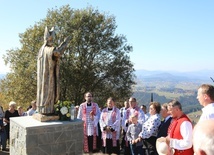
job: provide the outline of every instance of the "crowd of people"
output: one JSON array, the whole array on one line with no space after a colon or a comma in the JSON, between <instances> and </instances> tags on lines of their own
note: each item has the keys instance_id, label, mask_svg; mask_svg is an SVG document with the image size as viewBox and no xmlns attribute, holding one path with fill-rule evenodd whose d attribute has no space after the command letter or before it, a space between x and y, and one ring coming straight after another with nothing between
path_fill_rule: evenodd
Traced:
<instances>
[{"instance_id":1,"label":"crowd of people","mask_svg":"<svg viewBox=\"0 0 214 155\"><path fill-rule=\"evenodd\" d=\"M9 151L8 147L7 149L7 144L9 144L10 130L10 119L11 117L26 116L31 116L35 113L37 112L36 109L36 100L32 101L30 106L28 107L26 111L24 111L23 107L19 106L16 109L16 102L12 101L8 104L9 108L8 109L4 111L2 106L0 106L0 130L1 150L4 151Z\"/></svg>"},{"instance_id":2,"label":"crowd of people","mask_svg":"<svg viewBox=\"0 0 214 155\"><path fill-rule=\"evenodd\" d=\"M213 155L214 151L213 145L214 139L213 140L214 130L214 86L207 84L203 84L198 88L197 98L199 102L203 107L201 116L198 123L194 127L191 121L188 117L182 110L182 104L177 100L172 100L167 103L160 104L159 102L151 102L149 105L147 114L146 105L138 106L137 99L131 96L128 100L124 102L124 107L119 109L115 104L114 98L110 97L107 100L105 108L101 109L99 108L98 104L93 102L93 96L91 92L87 92L84 96L85 102L80 105L77 116L78 119L82 119L84 123L84 143L83 152L91 154L98 152L105 154L113 154L120 155L118 154L131 155L174 155Z\"/></svg>"},{"instance_id":3,"label":"crowd of people","mask_svg":"<svg viewBox=\"0 0 214 155\"><path fill-rule=\"evenodd\" d=\"M114 154L118 155L122 154L127 155L174 155L212 155L214 152L214 146L213 148L214 141L213 137L214 133L214 86L208 84L204 84L199 87L197 94L197 98L199 102L203 107L202 110L202 114L197 124L194 127L188 116L183 112L181 103L177 100L172 100L167 103L160 104L159 102L151 102L148 107L148 113L147 111L147 107L144 105L139 106L135 97L131 97L126 101L124 103L124 107L119 109L115 103L115 99L113 97L109 97L106 102L106 107L100 108L97 103L93 102L93 96L91 92L87 92L84 96L85 102L78 107L77 118L83 120L83 152L91 154L98 152L102 154ZM10 127L10 118L20 116L30 116L37 112L36 101L32 101L30 106L25 112L21 106L16 109L16 102L10 101L8 109L4 111L2 107L0 107L0 125L1 147L2 151L9 151L6 147L7 141L9 139Z\"/></svg>"}]
</instances>

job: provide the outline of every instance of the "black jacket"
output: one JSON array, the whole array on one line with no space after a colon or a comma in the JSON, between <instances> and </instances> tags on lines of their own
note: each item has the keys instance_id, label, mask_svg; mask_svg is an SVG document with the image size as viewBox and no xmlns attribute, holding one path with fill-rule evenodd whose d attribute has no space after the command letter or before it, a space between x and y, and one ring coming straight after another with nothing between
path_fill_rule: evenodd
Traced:
<instances>
[{"instance_id":1,"label":"black jacket","mask_svg":"<svg viewBox=\"0 0 214 155\"><path fill-rule=\"evenodd\" d=\"M158 133L157 138L162 137L166 137L167 136L168 128L171 123L172 117L170 117L166 122L162 121L160 127L159 125L159 129Z\"/></svg>"}]
</instances>

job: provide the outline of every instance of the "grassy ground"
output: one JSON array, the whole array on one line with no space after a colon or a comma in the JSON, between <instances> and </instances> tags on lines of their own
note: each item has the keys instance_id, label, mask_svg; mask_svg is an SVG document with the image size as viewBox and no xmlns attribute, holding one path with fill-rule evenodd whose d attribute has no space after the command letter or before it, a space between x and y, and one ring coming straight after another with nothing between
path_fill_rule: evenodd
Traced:
<instances>
[{"instance_id":1,"label":"grassy ground","mask_svg":"<svg viewBox=\"0 0 214 155\"><path fill-rule=\"evenodd\" d=\"M200 111L193 112L188 114L188 116L193 123L195 125L198 121L202 113L201 109Z\"/></svg>"}]
</instances>

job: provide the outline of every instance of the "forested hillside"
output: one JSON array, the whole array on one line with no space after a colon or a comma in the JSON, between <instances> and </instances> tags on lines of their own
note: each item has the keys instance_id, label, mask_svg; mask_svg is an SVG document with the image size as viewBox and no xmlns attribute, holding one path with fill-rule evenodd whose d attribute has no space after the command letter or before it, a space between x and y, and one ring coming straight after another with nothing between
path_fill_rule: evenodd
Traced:
<instances>
[{"instance_id":1,"label":"forested hillside","mask_svg":"<svg viewBox=\"0 0 214 155\"><path fill-rule=\"evenodd\" d=\"M185 113L189 113L194 112L200 110L201 110L201 106L196 98L196 94L188 96L186 95L175 98L176 99L182 104L183 110ZM143 104L148 105L151 100L151 92L134 92L133 96L136 98L137 98L138 104L138 105L142 105ZM168 102L174 98L168 98L165 96L161 96L156 93L153 93L153 101L157 101L161 103L162 104Z\"/></svg>"},{"instance_id":2,"label":"forested hillside","mask_svg":"<svg viewBox=\"0 0 214 155\"><path fill-rule=\"evenodd\" d=\"M189 113L193 112L200 111L202 107L199 103L197 99L197 90L200 85L204 83L214 84L210 77L213 75L214 71L206 72L205 71L190 73L165 72L157 71L151 71L139 70L137 71L136 72L136 77L137 84L134 88L133 95L137 100L139 105L143 104L148 105L151 100L151 94L153 94L153 101L157 101L161 103L162 104L166 102L168 102L173 99L177 99L182 104L183 110L185 113Z\"/></svg>"}]
</instances>

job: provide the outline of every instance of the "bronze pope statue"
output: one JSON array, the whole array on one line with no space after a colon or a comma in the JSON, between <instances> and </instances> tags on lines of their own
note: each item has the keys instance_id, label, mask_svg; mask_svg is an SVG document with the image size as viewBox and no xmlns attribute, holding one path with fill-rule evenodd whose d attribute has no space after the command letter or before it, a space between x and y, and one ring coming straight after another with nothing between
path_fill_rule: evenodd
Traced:
<instances>
[{"instance_id":1,"label":"bronze pope statue","mask_svg":"<svg viewBox=\"0 0 214 155\"><path fill-rule=\"evenodd\" d=\"M49 30L46 26L44 34L44 43L40 49L38 54L37 67L37 111L42 114L46 115L51 114L54 112L54 105L59 99L60 92L59 81L59 69L60 57L64 52L71 37L67 37L58 47L54 47L53 44L53 40L55 35L54 28L53 26L51 30Z\"/></svg>"}]
</instances>

